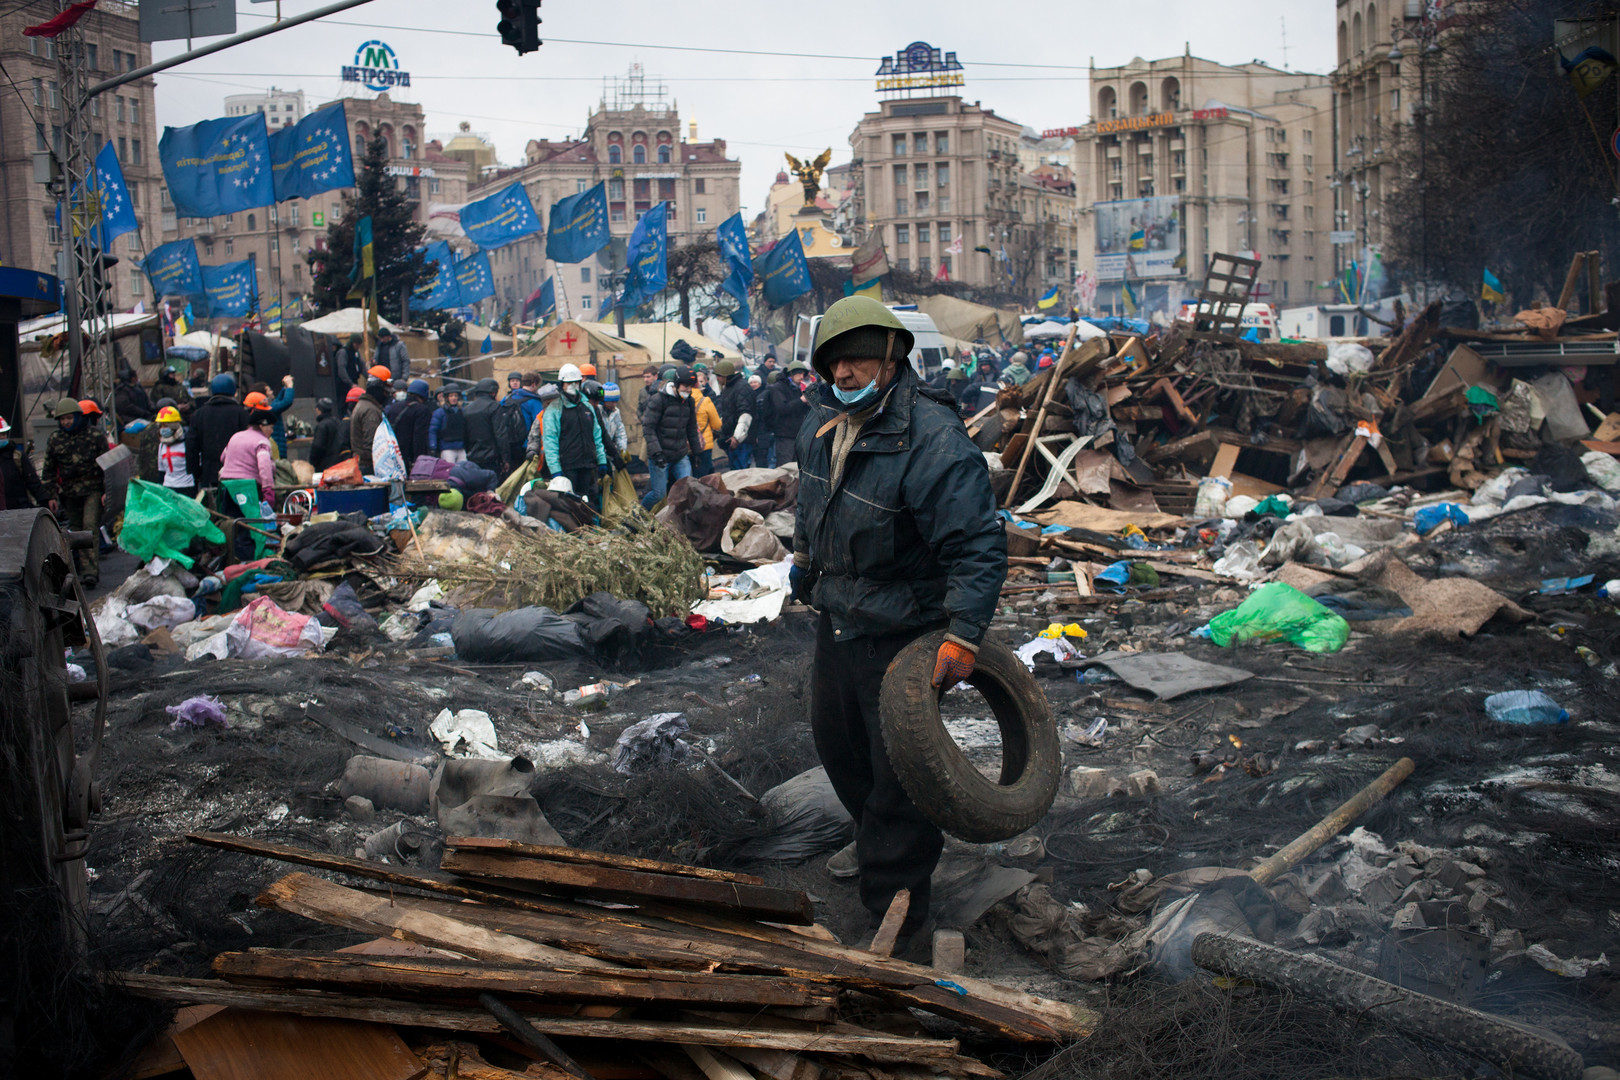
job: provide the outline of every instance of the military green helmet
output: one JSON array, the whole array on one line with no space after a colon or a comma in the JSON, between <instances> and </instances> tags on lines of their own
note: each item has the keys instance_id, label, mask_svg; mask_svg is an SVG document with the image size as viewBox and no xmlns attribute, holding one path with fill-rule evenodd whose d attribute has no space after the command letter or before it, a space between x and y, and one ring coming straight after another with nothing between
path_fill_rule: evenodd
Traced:
<instances>
[{"instance_id":1,"label":"military green helmet","mask_svg":"<svg viewBox=\"0 0 1620 1080\"><path fill-rule=\"evenodd\" d=\"M870 297L852 296L839 300L828 309L819 322L812 352L812 365L819 376L829 383L833 381L832 364L834 360L852 356L867 358L883 356L889 330L894 332L893 360L902 361L913 349L914 337L889 307ZM833 344L843 338L837 347Z\"/></svg>"},{"instance_id":2,"label":"military green helmet","mask_svg":"<svg viewBox=\"0 0 1620 1080\"><path fill-rule=\"evenodd\" d=\"M51 416L58 419L65 417L80 415L83 411L78 401L71 398L62 398L55 403L52 409Z\"/></svg>"}]
</instances>

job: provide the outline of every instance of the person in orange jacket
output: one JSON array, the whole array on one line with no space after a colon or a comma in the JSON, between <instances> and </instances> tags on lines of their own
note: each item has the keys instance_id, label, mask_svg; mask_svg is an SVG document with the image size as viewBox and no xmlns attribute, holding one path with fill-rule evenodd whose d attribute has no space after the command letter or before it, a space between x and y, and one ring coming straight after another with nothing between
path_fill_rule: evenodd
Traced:
<instances>
[{"instance_id":1,"label":"person in orange jacket","mask_svg":"<svg viewBox=\"0 0 1620 1080\"><path fill-rule=\"evenodd\" d=\"M723 426L717 408L707 393L706 370L696 370L703 365L695 365L693 371L695 378L690 391L695 407L697 423L703 448L693 456L692 474L695 478L714 473L713 454L717 435Z\"/></svg>"}]
</instances>

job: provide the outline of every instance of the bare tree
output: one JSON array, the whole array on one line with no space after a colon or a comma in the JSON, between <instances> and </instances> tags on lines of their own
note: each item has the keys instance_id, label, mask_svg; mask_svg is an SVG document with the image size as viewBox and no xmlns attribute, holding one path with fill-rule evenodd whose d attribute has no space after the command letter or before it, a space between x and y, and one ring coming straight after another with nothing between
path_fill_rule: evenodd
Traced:
<instances>
[{"instance_id":1,"label":"bare tree","mask_svg":"<svg viewBox=\"0 0 1620 1080\"><path fill-rule=\"evenodd\" d=\"M1467 13L1438 36L1438 51L1405 61L1421 64L1431 100L1415 105L1410 126L1399 128L1402 181L1388 203L1391 266L1399 277L1447 284L1463 296L1478 297L1483 269L1488 267L1521 303L1543 294L1556 297L1574 251L1604 248L1613 260L1620 238L1620 215L1616 211L1615 163L1603 136L1617 127L1615 84L1612 80L1582 100L1550 51L1554 19L1613 14L1613 4L1551 0L1500 0L1493 4L1463 5Z\"/></svg>"}]
</instances>

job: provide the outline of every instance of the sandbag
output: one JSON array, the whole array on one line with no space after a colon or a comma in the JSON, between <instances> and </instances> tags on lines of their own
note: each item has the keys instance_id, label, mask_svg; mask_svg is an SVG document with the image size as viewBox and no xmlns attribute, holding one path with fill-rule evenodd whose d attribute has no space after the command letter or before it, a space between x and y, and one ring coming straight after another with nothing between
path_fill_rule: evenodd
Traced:
<instances>
[{"instance_id":1,"label":"sandbag","mask_svg":"<svg viewBox=\"0 0 1620 1080\"><path fill-rule=\"evenodd\" d=\"M491 609L471 609L462 611L452 624L451 633L458 657L469 662L505 663L556 660L590 655L576 623L548 608L532 606L499 613Z\"/></svg>"},{"instance_id":2,"label":"sandbag","mask_svg":"<svg viewBox=\"0 0 1620 1080\"><path fill-rule=\"evenodd\" d=\"M757 512L741 507L736 507L721 534L721 551L739 560L760 565L779 562L788 553L765 523L764 517Z\"/></svg>"}]
</instances>

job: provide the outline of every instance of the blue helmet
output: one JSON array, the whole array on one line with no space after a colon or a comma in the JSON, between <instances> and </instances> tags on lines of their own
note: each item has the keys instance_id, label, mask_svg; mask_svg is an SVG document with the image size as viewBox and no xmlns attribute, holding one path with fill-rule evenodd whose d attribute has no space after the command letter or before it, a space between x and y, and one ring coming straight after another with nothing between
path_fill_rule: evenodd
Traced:
<instances>
[{"instance_id":1,"label":"blue helmet","mask_svg":"<svg viewBox=\"0 0 1620 1080\"><path fill-rule=\"evenodd\" d=\"M419 396L425 399L431 396L431 392L428 382L422 379L415 379L410 382L407 388L407 393Z\"/></svg>"},{"instance_id":2,"label":"blue helmet","mask_svg":"<svg viewBox=\"0 0 1620 1080\"><path fill-rule=\"evenodd\" d=\"M210 394L230 396L235 394L237 386L234 376L228 373L220 373L212 378L209 384Z\"/></svg>"},{"instance_id":3,"label":"blue helmet","mask_svg":"<svg viewBox=\"0 0 1620 1080\"><path fill-rule=\"evenodd\" d=\"M620 400L620 389L617 383L613 382L609 382L602 385L602 399L606 402L616 402Z\"/></svg>"}]
</instances>

